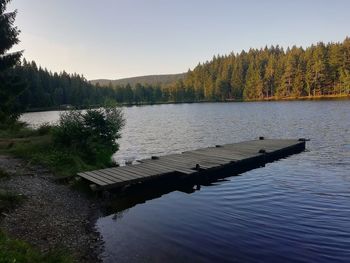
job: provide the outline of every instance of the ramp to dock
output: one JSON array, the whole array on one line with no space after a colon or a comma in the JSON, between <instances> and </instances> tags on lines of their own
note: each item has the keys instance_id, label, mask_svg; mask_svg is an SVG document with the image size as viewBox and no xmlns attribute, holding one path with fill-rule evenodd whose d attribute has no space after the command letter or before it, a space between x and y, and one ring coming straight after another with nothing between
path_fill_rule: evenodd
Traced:
<instances>
[{"instance_id":1,"label":"ramp to dock","mask_svg":"<svg viewBox=\"0 0 350 263\"><path fill-rule=\"evenodd\" d=\"M151 159L141 160L139 164L129 165L125 166L78 173L79 176L94 184L98 190L117 188L127 185L158 179L168 175L177 176L184 178L196 176L203 174L210 175L210 173L218 173L222 170L226 169L239 170L244 166L246 170L254 169L259 164L264 165L264 164L305 150L305 139L268 139L260 138L259 140L255 140L206 148L158 157L152 157Z\"/></svg>"}]
</instances>

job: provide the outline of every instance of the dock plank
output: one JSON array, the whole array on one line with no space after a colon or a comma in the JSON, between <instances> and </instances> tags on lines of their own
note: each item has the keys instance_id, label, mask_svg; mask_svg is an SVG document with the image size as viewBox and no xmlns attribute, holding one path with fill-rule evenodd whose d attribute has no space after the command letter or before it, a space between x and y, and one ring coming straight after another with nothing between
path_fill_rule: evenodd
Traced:
<instances>
[{"instance_id":1,"label":"dock plank","mask_svg":"<svg viewBox=\"0 0 350 263\"><path fill-rule=\"evenodd\" d=\"M118 176L120 176L130 178L130 180L137 179L144 177L145 176L142 176L138 174L131 172L127 170L123 170L119 168L122 168L120 167L116 168L109 168L108 170L112 173Z\"/></svg>"},{"instance_id":2,"label":"dock plank","mask_svg":"<svg viewBox=\"0 0 350 263\"><path fill-rule=\"evenodd\" d=\"M120 173L122 174L115 172L117 171L112 171L107 169L103 169L102 171L101 169L101 172L106 174L118 180L118 181L122 181L129 180L137 179L137 178L129 176L124 173Z\"/></svg>"},{"instance_id":3,"label":"dock plank","mask_svg":"<svg viewBox=\"0 0 350 263\"><path fill-rule=\"evenodd\" d=\"M97 179L85 173L78 173L78 177L79 176L96 184L99 186L105 186L109 184L102 181L99 179Z\"/></svg>"},{"instance_id":4,"label":"dock plank","mask_svg":"<svg viewBox=\"0 0 350 263\"><path fill-rule=\"evenodd\" d=\"M147 180L159 178L167 174L181 174L185 177L190 177L195 174L199 174L205 171L211 172L215 170L216 174L220 169L227 167L246 167L251 164L252 169L256 167L256 162L267 162L293 154L301 152L305 149L305 141L301 141L293 139L267 139L263 140L255 140L223 145L219 147L211 147L189 151L178 154L173 154L145 160L141 160L139 164L104 169L93 171L78 173L79 176L97 185L102 189L107 189L134 183L143 182ZM265 150L267 154L259 153L261 149ZM200 169L196 169L197 163Z\"/></svg>"},{"instance_id":5,"label":"dock plank","mask_svg":"<svg viewBox=\"0 0 350 263\"><path fill-rule=\"evenodd\" d=\"M169 169L170 171L183 173L186 174L191 174L195 172L191 169L193 167L185 167L180 164L174 162L172 163L167 162L169 161L163 160L156 160L158 161L154 163L157 165L162 166Z\"/></svg>"},{"instance_id":6,"label":"dock plank","mask_svg":"<svg viewBox=\"0 0 350 263\"><path fill-rule=\"evenodd\" d=\"M97 174L93 172L83 172L81 176L87 179L92 181L97 184L103 186L103 185L107 185L114 182L107 180L98 174Z\"/></svg>"},{"instance_id":7,"label":"dock plank","mask_svg":"<svg viewBox=\"0 0 350 263\"><path fill-rule=\"evenodd\" d=\"M139 173L138 171L134 171L132 167L130 166L124 166L120 167L112 168L115 172L118 172L122 174L127 174L134 177L145 178L143 177L148 176L143 173Z\"/></svg>"},{"instance_id":8,"label":"dock plank","mask_svg":"<svg viewBox=\"0 0 350 263\"><path fill-rule=\"evenodd\" d=\"M138 171L146 173L146 174L151 176L155 175L159 173L161 173L164 171L158 171L160 170L150 168L143 164L138 164L133 167L133 169L138 170Z\"/></svg>"}]
</instances>

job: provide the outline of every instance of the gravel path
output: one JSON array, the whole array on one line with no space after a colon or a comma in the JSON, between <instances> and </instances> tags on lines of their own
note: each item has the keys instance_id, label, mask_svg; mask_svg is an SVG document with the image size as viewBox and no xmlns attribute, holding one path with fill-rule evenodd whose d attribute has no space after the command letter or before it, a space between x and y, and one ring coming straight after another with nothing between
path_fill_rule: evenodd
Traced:
<instances>
[{"instance_id":1,"label":"gravel path","mask_svg":"<svg viewBox=\"0 0 350 263\"><path fill-rule=\"evenodd\" d=\"M44 252L54 248L64 248L71 252L78 262L101 262L98 255L100 254L102 246L101 238L94 226L96 220L99 215L98 205L84 197L82 194L54 181L54 175L44 168L37 166L28 165L25 161L11 157L5 156L0 156L0 168L12 176L0 179L0 189L8 190L18 194L22 194L26 197L24 203L10 213L0 217L0 228L13 237L24 240L28 242L39 249Z\"/></svg>"}]
</instances>

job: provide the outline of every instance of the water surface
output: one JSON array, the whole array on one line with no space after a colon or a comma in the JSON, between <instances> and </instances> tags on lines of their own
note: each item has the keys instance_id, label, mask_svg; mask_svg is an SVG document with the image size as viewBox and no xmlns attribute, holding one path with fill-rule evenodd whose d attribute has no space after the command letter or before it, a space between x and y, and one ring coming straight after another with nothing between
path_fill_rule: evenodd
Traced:
<instances>
[{"instance_id":1,"label":"water surface","mask_svg":"<svg viewBox=\"0 0 350 263\"><path fill-rule=\"evenodd\" d=\"M237 142L263 136L270 138L310 138L306 152L269 164L264 167L206 186L190 194L180 191L161 192L151 189L148 194L116 200L116 206L105 216L98 220L97 225L105 240L105 262L279 262L283 261L298 262L350 262L350 101L316 101L308 102L215 103L162 105L124 108L127 123L120 141L120 151L114 155L115 160L122 163L129 161L220 144ZM35 125L45 121L56 121L59 112L26 113L22 118Z\"/></svg>"}]
</instances>

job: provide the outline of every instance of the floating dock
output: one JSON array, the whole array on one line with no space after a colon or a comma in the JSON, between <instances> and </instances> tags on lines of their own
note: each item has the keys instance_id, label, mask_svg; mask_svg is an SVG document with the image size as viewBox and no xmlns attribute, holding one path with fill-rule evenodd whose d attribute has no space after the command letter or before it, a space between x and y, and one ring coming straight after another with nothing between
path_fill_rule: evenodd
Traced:
<instances>
[{"instance_id":1,"label":"floating dock","mask_svg":"<svg viewBox=\"0 0 350 263\"><path fill-rule=\"evenodd\" d=\"M124 166L104 169L79 173L77 174L91 183L94 189L99 190L104 190L118 188L130 185L137 184L152 180L163 179L169 176L181 179L186 179L216 176L224 171L234 173L246 171L263 166L267 163L294 154L299 153L305 150L305 139L265 139L261 136L259 140L255 140L212 147L163 156L154 156L150 159L140 160L138 164Z\"/></svg>"}]
</instances>

